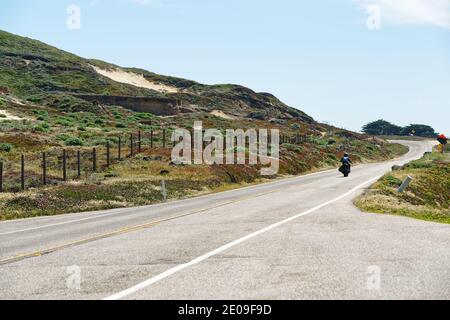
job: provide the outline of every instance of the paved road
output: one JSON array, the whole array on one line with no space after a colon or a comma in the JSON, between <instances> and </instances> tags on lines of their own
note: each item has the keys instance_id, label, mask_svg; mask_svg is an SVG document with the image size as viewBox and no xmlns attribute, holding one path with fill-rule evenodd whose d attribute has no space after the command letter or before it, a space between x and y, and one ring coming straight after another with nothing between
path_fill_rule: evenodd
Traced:
<instances>
[{"instance_id":1,"label":"paved road","mask_svg":"<svg viewBox=\"0 0 450 320\"><path fill-rule=\"evenodd\" d=\"M388 171L393 164L400 164L419 157L431 147L427 142L405 142L410 148L410 152L398 160L380 164L367 164L355 167L350 178L344 179L334 170L204 197L148 207L50 217L0 223L0 298L5 299L302 299L388 299L401 298L450 299L450 226L399 217L361 213L352 204L352 199L379 176ZM79 290L76 282L79 270L81 282Z\"/></svg>"}]
</instances>

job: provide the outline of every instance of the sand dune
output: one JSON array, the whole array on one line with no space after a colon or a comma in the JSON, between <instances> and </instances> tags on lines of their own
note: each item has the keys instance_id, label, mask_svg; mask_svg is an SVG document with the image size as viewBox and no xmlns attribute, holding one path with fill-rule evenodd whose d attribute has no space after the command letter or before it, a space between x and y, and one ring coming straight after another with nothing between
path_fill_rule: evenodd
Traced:
<instances>
[{"instance_id":1,"label":"sand dune","mask_svg":"<svg viewBox=\"0 0 450 320\"><path fill-rule=\"evenodd\" d=\"M179 90L175 87L170 86L158 83L154 83L149 81L145 79L143 75L125 71L120 69L110 70L106 70L93 66L92 66L97 73L110 79L114 81L135 86L149 89L154 90L161 92L168 93L175 93Z\"/></svg>"}]
</instances>

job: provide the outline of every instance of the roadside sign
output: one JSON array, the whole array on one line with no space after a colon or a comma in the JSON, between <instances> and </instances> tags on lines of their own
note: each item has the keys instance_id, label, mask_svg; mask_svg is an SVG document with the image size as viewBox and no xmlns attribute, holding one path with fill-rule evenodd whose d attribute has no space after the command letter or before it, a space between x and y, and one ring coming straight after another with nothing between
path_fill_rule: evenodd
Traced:
<instances>
[{"instance_id":1,"label":"roadside sign","mask_svg":"<svg viewBox=\"0 0 450 320\"><path fill-rule=\"evenodd\" d=\"M444 134L440 134L442 135L439 135L437 139L440 143L440 144L445 145L448 143L448 139Z\"/></svg>"},{"instance_id":2,"label":"roadside sign","mask_svg":"<svg viewBox=\"0 0 450 320\"><path fill-rule=\"evenodd\" d=\"M448 138L443 134L440 134L437 138L437 139L440 144L438 147L438 151L441 153L444 153L445 146L446 146L448 142Z\"/></svg>"}]
</instances>

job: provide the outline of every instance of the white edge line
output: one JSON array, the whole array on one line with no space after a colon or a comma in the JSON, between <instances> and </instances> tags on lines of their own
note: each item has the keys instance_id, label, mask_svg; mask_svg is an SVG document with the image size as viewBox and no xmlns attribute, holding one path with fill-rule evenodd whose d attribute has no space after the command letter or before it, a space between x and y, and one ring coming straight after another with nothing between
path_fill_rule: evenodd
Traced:
<instances>
[{"instance_id":1,"label":"white edge line","mask_svg":"<svg viewBox=\"0 0 450 320\"><path fill-rule=\"evenodd\" d=\"M107 211L103 211L80 213L87 215L91 213L95 214L95 216L61 222L53 224L48 224L40 226L0 233L0 236L3 236L32 231L70 224L118 215L123 214L129 214L134 211L148 210L148 209L164 207L168 203L160 203L146 206L131 208L122 208L112 209L114 212ZM299 182L305 178L306 178L318 175L325 175L333 172L337 169L326 170L287 178L283 178L278 180L235 189L221 192L204 195L198 197L190 198L169 202L171 205L181 204L185 202L203 199L209 197L221 195L229 193L261 187L270 187L274 185L292 182L299 180ZM37 218L33 218L0 222L0 226L4 223L20 222L25 221L30 221ZM68 217L71 215L77 215L77 213L64 215L59 215L51 217L39 217L42 218L48 218L53 219ZM369 163L362 163L354 167L357 168ZM388 162L395 161L397 159L392 159ZM411 154L411 147L409 152ZM382 164L381 162L376 164Z\"/></svg>"},{"instance_id":2,"label":"white edge line","mask_svg":"<svg viewBox=\"0 0 450 320\"><path fill-rule=\"evenodd\" d=\"M296 176L277 179L274 181L267 182L230 190L198 196L199 197L188 198L174 201L167 203L162 203L131 208L118 208L114 209L88 212L63 214L51 216L34 217L16 220L0 221L0 226L20 222L37 221L40 219L47 219L70 218L70 216L95 214L96 215L80 219L67 221L59 223L45 225L38 227L25 229L3 233L0 234L0 236L6 235L50 227L84 221L99 218L111 216L126 213L130 211L151 209L165 206L168 204L179 204L189 201L203 199L207 197L215 196L254 188L275 185L285 182L287 183L291 181L300 180L300 181L304 178L319 175L324 175L328 173L334 172L336 168ZM377 163L362 163L354 166L355 169L365 165L376 164L380 164L398 161L405 157L406 158L411 152L411 147L408 153L395 159L391 159L385 162ZM395 143L403 140L391 140ZM412 142L407 140L403 142Z\"/></svg>"},{"instance_id":3,"label":"white edge line","mask_svg":"<svg viewBox=\"0 0 450 320\"><path fill-rule=\"evenodd\" d=\"M0 236L2 236L14 234L43 229L59 226L73 223L91 220L98 218L101 218L98 216L94 216L96 217L89 217L81 219L76 220L72 220L58 223L45 225L37 227L35 227L13 231L2 233L0 233ZM113 216L113 213L109 214Z\"/></svg>"},{"instance_id":4,"label":"white edge line","mask_svg":"<svg viewBox=\"0 0 450 320\"><path fill-rule=\"evenodd\" d=\"M130 212L137 211L145 210L167 206L167 203L161 203L148 206L139 207L133 208L122 208L112 209L115 211L109 213L93 212L97 215L94 216L78 219L61 222L52 224L48 224L37 227L33 227L24 229L9 231L4 233L0 233L0 236L4 236L9 235L31 231L39 230L48 228L70 224L118 215L123 214L129 214ZM197 197L180 200L173 202L168 203L174 205L189 201L197 200L208 197L254 188L266 186L271 187L273 183L274 185L286 182L287 183L299 179L318 175L330 173L335 171L335 169L330 170L322 171L300 176L292 177L271 182L230 190L218 193L213 193ZM26 220L15 220L11 221L5 221L10 222L24 221ZM57 217L65 217L63 214ZM41 217L44 218L53 218L51 217ZM52 217L56 218L57 216Z\"/></svg>"},{"instance_id":5,"label":"white edge line","mask_svg":"<svg viewBox=\"0 0 450 320\"><path fill-rule=\"evenodd\" d=\"M123 291L108 297L102 300L119 300L137 292L150 286L178 272L209 259L211 257L221 253L237 245L278 227L304 216L308 215L322 208L345 198L367 185L379 179L382 176L378 176L365 182L344 194L336 198L301 213L269 226L232 242L224 245L214 250L187 263L176 266L160 274Z\"/></svg>"}]
</instances>

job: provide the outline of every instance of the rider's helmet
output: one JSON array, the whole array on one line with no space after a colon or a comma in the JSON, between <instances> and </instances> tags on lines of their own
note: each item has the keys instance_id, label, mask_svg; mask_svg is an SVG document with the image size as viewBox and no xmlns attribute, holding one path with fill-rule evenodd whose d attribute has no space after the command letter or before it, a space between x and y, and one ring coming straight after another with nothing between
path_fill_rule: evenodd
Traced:
<instances>
[{"instance_id":1,"label":"rider's helmet","mask_svg":"<svg viewBox=\"0 0 450 320\"><path fill-rule=\"evenodd\" d=\"M345 152L344 157L349 157L349 155L350 154L346 153Z\"/></svg>"}]
</instances>

